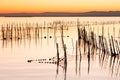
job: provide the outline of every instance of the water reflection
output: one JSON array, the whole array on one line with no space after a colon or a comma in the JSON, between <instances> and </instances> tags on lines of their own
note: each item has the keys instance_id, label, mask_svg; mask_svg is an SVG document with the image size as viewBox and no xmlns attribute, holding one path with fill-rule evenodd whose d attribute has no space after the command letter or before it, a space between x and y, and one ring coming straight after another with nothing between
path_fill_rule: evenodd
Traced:
<instances>
[{"instance_id":1,"label":"water reflection","mask_svg":"<svg viewBox=\"0 0 120 80\"><path fill-rule=\"evenodd\" d=\"M113 75L118 76L119 76L119 72L117 71L119 71L119 67L120 63L119 58L116 56L111 56L110 58L109 67L111 76L115 76Z\"/></svg>"},{"instance_id":2,"label":"water reflection","mask_svg":"<svg viewBox=\"0 0 120 80\"><path fill-rule=\"evenodd\" d=\"M75 64L74 66L76 66L71 68L74 68L76 76L79 74L80 77L83 74L81 73L86 73L86 72L83 72L83 65L87 65L87 68L85 68L87 71L87 73L89 76L93 71L90 69L94 66L92 66L96 61L97 56L99 59L99 64L102 69L104 69L108 70L110 75L113 76L118 76L119 78L120 72L120 62L119 55L113 56L110 55L105 52L104 51L104 50L97 49L96 50L94 46L91 46L91 44L95 45L94 44L86 41L88 43L85 43L85 41L81 39L78 41L76 41L76 45L75 49L73 48L74 46L72 41L71 41L73 46L72 47L72 54L67 53L69 52L69 48L68 47L67 52L63 52L62 55L63 53L68 54L61 57L59 56L50 59L47 61L48 60L41 61L43 62L40 62L40 60L36 60L35 61L39 61L40 64L41 63L50 63L50 64L52 63L56 65L57 65L56 70L56 80L60 74L59 73L61 69L60 68L64 69L63 70L64 78L64 80L67 80L67 75L68 77L67 73L72 73L70 72L68 67L74 64L71 63L73 60ZM45 44L47 44L48 47L49 45L50 40L53 40L57 42L56 40L61 40L61 39L56 37L56 39L52 39L52 37L46 37L50 39L42 38L35 37L34 39L33 39L29 37L30 38L25 39L9 40L10 41L6 40L2 40L2 47L5 48L9 46L11 46L12 49L13 47L16 43L18 47L22 45L23 44L25 45L23 46L29 45L30 48L32 43L33 45L33 41L37 48L40 44L41 46L41 47ZM65 43L61 43L63 42L59 43L59 47L57 47L58 51L57 53L61 55L60 50L67 51L66 50L66 49L64 50L64 49L62 44L66 43L64 42ZM65 56L67 57L67 62L69 63L68 65L65 61ZM87 61L87 63L82 63L85 61ZM32 61L27 61L30 62L34 61L34 60L30 60ZM100 44L101 47L104 44ZM100 52L98 55L99 50ZM38 42L42 41L41 42L41 43ZM54 62L49 62L52 61ZM98 63L97 64L98 66Z\"/></svg>"},{"instance_id":3,"label":"water reflection","mask_svg":"<svg viewBox=\"0 0 120 80\"><path fill-rule=\"evenodd\" d=\"M56 70L55 78L58 79L61 74L61 69L63 70L62 74L64 75L64 80L68 80L67 78L72 76L73 75L77 75L73 77L77 77L79 73L79 77L86 76L88 77L92 75L98 76L96 75L108 74L107 71L108 71L110 75L109 77L114 76L119 77L120 75L120 69L119 48L119 42L116 41L116 43L114 42L115 40L112 41L114 43L117 45L115 46L111 44L111 45L108 46L109 41L105 40L108 39L104 37L104 27L101 29L102 35L99 35L96 39L96 35L98 35L99 34L95 34L94 29L89 31L89 28L84 25L85 26L76 26L79 28L73 27L71 27L64 30L63 27L63 23L59 29L56 27L53 28L49 27L40 27L38 27L38 24L36 28L28 27L26 32L23 27L23 36L22 36L17 33L19 36L14 39L15 38L12 39L2 40L2 47L4 48L11 47L13 50L16 46L14 45L17 45L18 48L24 45L24 48L28 48L28 53L30 53L29 49L30 51L31 48L33 51L32 55L33 54L34 56L35 52L34 48L37 47L39 55L40 54L42 55L40 55L36 57L41 57L43 58L42 59L28 60L28 63L36 62L42 64L51 64L56 65L56 67L55 72ZM50 57L53 53L48 51L47 53L46 52L40 53L42 52L42 48L44 48L44 51L47 51L47 48L50 49L55 52L55 55L51 57ZM110 55L110 52L111 54L114 46L116 48L113 53L117 52L118 53L114 55ZM47 54L47 56L46 54L47 58L42 57L45 53ZM111 53L109 49L109 48L111 48L109 46L113 47L112 48ZM102 69L101 73L97 72L96 68L98 71ZM21 28L22 27L18 28L20 31L21 33ZM111 43L111 40L114 38L110 38L110 44ZM95 75L95 71L96 69L96 73ZM70 32L74 31L73 32L73 33ZM26 46L29 46L29 48L28 47Z\"/></svg>"}]
</instances>

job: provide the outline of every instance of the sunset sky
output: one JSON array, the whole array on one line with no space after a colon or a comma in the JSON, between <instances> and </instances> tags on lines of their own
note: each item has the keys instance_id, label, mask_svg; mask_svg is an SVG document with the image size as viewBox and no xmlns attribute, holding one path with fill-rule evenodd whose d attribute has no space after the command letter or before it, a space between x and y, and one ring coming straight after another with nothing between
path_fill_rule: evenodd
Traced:
<instances>
[{"instance_id":1,"label":"sunset sky","mask_svg":"<svg viewBox=\"0 0 120 80\"><path fill-rule=\"evenodd\" d=\"M120 11L120 0L0 0L0 13L17 13L21 12L28 13L33 13L48 12L81 12L96 11Z\"/></svg>"}]
</instances>

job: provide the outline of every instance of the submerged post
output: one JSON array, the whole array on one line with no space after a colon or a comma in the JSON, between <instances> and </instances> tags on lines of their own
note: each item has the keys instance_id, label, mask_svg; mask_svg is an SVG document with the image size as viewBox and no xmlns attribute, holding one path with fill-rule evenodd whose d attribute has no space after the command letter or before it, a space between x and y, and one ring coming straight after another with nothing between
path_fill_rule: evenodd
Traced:
<instances>
[{"instance_id":1,"label":"submerged post","mask_svg":"<svg viewBox=\"0 0 120 80\"><path fill-rule=\"evenodd\" d=\"M59 65L59 54L58 43L56 43L57 53L57 68L56 72L58 75Z\"/></svg>"},{"instance_id":2,"label":"submerged post","mask_svg":"<svg viewBox=\"0 0 120 80\"><path fill-rule=\"evenodd\" d=\"M76 75L77 73L77 40L76 42Z\"/></svg>"},{"instance_id":3,"label":"submerged post","mask_svg":"<svg viewBox=\"0 0 120 80\"><path fill-rule=\"evenodd\" d=\"M65 61L64 59L64 64L67 65L67 58L66 49L66 45L64 43L64 57Z\"/></svg>"},{"instance_id":4,"label":"submerged post","mask_svg":"<svg viewBox=\"0 0 120 80\"><path fill-rule=\"evenodd\" d=\"M56 43L57 53L57 65L59 65L59 54L58 43Z\"/></svg>"}]
</instances>

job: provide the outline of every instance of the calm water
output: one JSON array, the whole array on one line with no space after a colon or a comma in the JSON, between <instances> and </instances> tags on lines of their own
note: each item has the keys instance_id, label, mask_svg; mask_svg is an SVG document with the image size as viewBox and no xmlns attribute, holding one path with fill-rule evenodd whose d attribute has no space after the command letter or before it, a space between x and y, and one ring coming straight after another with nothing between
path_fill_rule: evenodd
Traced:
<instances>
[{"instance_id":1,"label":"calm water","mask_svg":"<svg viewBox=\"0 0 120 80\"><path fill-rule=\"evenodd\" d=\"M33 35L31 38L27 38L18 40L0 40L0 80L81 80L119 80L120 78L120 60L119 55L116 57L112 57L108 55L99 54L99 50L97 50L94 54L90 55L90 60L88 60L87 51L84 52L84 49L83 42L80 47L81 53L81 59L79 54L76 63L76 55L75 57L76 51L75 49L76 45L76 41L78 38L77 25L77 21L79 21L81 25L79 26L84 27L86 27L87 31L94 31L96 35L97 39L99 35L102 35L102 25L104 28L104 35L108 40L108 34L113 35L115 39L119 41L119 46L120 44L120 17L34 17L28 18L30 17L21 18L17 17L15 18L9 17L11 18L0 17L0 28L3 26L11 26L12 23L14 27L15 25L25 27L27 22L30 25L28 26L35 27L37 23L39 27L51 27L53 26L51 22L58 21L62 21L64 25L67 25L67 29L63 30L64 34L64 43L66 44L67 50L67 58L68 64L67 62L67 67L64 66L63 62L60 63L59 68L56 64L48 63L40 63L36 60L41 59L49 59L57 56L56 43L60 44L59 45L59 49L60 57L64 57L64 52L62 46L61 37L61 33L60 29L56 29L56 37L54 34L54 29L46 29L46 28L42 30L42 34L40 34L39 38L35 38ZM34 60L33 62L29 63L28 64L27 60ZM0 33L0 38L2 37L2 33Z\"/></svg>"}]
</instances>

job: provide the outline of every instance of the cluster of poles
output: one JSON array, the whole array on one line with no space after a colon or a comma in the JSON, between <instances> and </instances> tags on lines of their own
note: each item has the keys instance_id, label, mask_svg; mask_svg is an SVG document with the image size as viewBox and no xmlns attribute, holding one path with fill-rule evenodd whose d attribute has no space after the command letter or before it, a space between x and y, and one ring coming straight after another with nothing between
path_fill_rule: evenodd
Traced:
<instances>
[{"instance_id":1,"label":"cluster of poles","mask_svg":"<svg viewBox=\"0 0 120 80\"><path fill-rule=\"evenodd\" d=\"M94 34L94 31L87 30L87 28L86 27L82 27L78 25L77 27L78 35L78 40L76 40L76 52L75 56L76 68L76 75L78 70L77 66L78 68L78 58L79 60L79 71L80 69L81 62L82 58L81 60L82 56L82 52L81 47L82 49L82 44L84 44L84 49L83 47L84 51L83 50L84 54L87 54L88 62L88 72L89 74L90 66L90 61L91 55L94 55L96 51L97 53L99 50L99 53L97 54L101 55L105 55L103 56L107 55L111 56L110 67L113 66L114 66L115 59L117 56L117 60L116 63L117 61L116 65L117 63L116 67L119 68L120 64L119 58L120 54L120 44L119 40L118 40L111 35L108 34L108 35L107 39L104 35L104 27L102 27L102 35L99 35L97 39L95 32ZM66 49L67 49L65 44L64 41L63 34L64 36L63 32L63 28L62 30L63 27L61 27L61 39L63 47L64 53L64 66L68 67L67 66L67 62ZM59 50L57 46L57 64L59 64L61 58L59 58ZM58 46L58 44L55 45ZM103 59L104 61L104 56ZM79 55L78 53L79 51ZM114 61L113 59L114 57ZM113 68L112 69L113 71Z\"/></svg>"},{"instance_id":2,"label":"cluster of poles","mask_svg":"<svg viewBox=\"0 0 120 80\"><path fill-rule=\"evenodd\" d=\"M30 26L32 25L27 24L24 26L20 26L18 25L14 26L13 24L9 25L7 24L6 26L2 25L1 28L1 38L3 41L6 40L12 40L27 39L25 38L29 39L33 38L37 39L42 38L51 38L53 37L49 35L51 29L53 31L54 35L53 39L54 38L58 37L57 36L56 32L58 31L56 30L60 30L61 34L61 40L62 46L64 53L64 57L60 58L59 43L56 42L56 46L57 56L52 59L49 59L49 61L53 61L49 63L58 64L57 65L57 74L61 62L65 63L64 64L64 68L65 74L66 76L67 67L67 63L68 59L67 54L67 47L64 41L64 30L68 30L68 25L60 21L56 21L58 22L51 22L51 25L48 26L47 27L45 22L43 25L36 23L34 27ZM79 56L79 66L81 62L82 53L82 49L81 51L82 44L84 44L84 54L87 54L88 60L88 72L89 74L90 64L90 59L91 55L98 51L99 51L99 56L100 54L105 55L109 55L113 57L119 57L120 53L120 44L119 39L118 39L115 38L115 36L109 34L109 31L108 33L108 37L105 37L104 34L105 33L104 26L102 26L102 35L95 36L98 35L88 27L86 28L85 26L81 25L79 21L77 21L76 25L78 39L76 41L76 52L75 56L76 64L76 72L77 74L78 58ZM40 63L44 62L48 63L46 59L40 59L36 61L39 61ZM44 33L46 32L47 35L45 36L43 36L43 32ZM31 62L35 60L33 60L28 60L28 62ZM118 37L119 38L120 34L120 30L118 36ZM118 60L118 64L120 63ZM71 25L74 27L76 27L75 26ZM68 23L71 24L73 23ZM79 55L78 53L79 50Z\"/></svg>"},{"instance_id":3,"label":"cluster of poles","mask_svg":"<svg viewBox=\"0 0 120 80\"><path fill-rule=\"evenodd\" d=\"M27 40L31 41L31 39L35 39L36 43L38 42L36 41L39 41L40 38L42 43L42 39L47 39L48 42L50 40L48 39L54 38L55 42L56 40L57 34L56 36L57 30L60 30L60 25L63 24L64 24L64 30L68 30L68 26L63 22L59 21L55 21L48 23L44 21L44 23L10 23L2 24L0 27L0 40L4 41L3 42L3 46L5 43L7 46L8 41L9 43L10 41L12 46L12 42L15 41L19 42L19 41L23 40ZM51 35L51 31L53 34L54 35Z\"/></svg>"},{"instance_id":4,"label":"cluster of poles","mask_svg":"<svg viewBox=\"0 0 120 80\"><path fill-rule=\"evenodd\" d=\"M95 51L97 55L98 54L100 59L100 63L101 61L103 66L103 63L106 58L105 56L107 56L105 55L112 57L110 58L110 62L108 61L107 63L111 64L108 66L111 68L112 72L111 74L113 74L114 69L117 68L118 71L114 70L116 71L116 75L120 73L117 72L119 71L120 63L119 59L120 55L120 44L119 40L113 37L113 35L110 36L108 31L108 35L107 39L104 35L104 27L102 27L102 35L99 35L97 39L95 32L94 34L94 31L90 31L90 29L88 30L84 27L81 28L81 27L76 28L78 29L78 45L76 42L76 47L77 45L80 46L81 46L82 42L84 45L84 54L87 54L88 60L88 72L89 74L90 66L90 60L91 56L95 54ZM80 50L79 50L80 54L80 62L81 60L81 50ZM76 49L76 55L78 54ZM77 62L77 56L76 58L76 64ZM82 47L79 47L79 49L81 48ZM105 60L107 61L109 59ZM106 57L108 58L110 57Z\"/></svg>"},{"instance_id":5,"label":"cluster of poles","mask_svg":"<svg viewBox=\"0 0 120 80\"><path fill-rule=\"evenodd\" d=\"M78 25L80 24L78 22L77 29L78 35L77 33L78 39L76 41L76 51L75 58L76 70L75 70L77 75L78 71L79 70L79 74L80 73L80 69L82 57L82 48L81 50L82 44L84 44L83 48L84 50L84 54L87 54L88 62L88 74L90 71L90 61L91 55L94 55L96 51L97 53L99 50L99 53L98 54L103 58L99 60L103 60L105 55L109 55L111 56L111 60L110 66L114 66L114 64L111 64L115 62L115 58L117 57L118 57L117 60L117 66L115 67L119 68L120 64L119 65L120 61L119 63L120 47L119 40L113 37L115 36L108 34L108 37L105 37L104 34L105 33L104 30L104 26L102 26L102 35L99 35L96 37L97 34L93 31L90 31L91 29ZM67 47L64 41L64 28L63 30L64 26L62 24L60 28L61 34L61 40L62 46L64 53L63 57L60 57L60 53L61 54L59 50L60 50L59 47L59 43L56 43L56 46L57 56L49 59L49 60L42 61L40 60L41 61L37 60L41 63L45 63L43 62L48 63L57 64L57 75L59 71L59 65L60 67L62 62L63 66L62 66L64 70L65 76L66 78L67 67L67 63L69 58L67 54ZM79 60L79 64L78 63L78 58ZM78 64L79 66L79 69L78 68ZM113 59L114 57L114 60L112 60Z\"/></svg>"},{"instance_id":6,"label":"cluster of poles","mask_svg":"<svg viewBox=\"0 0 120 80\"><path fill-rule=\"evenodd\" d=\"M105 37L104 34L105 33L104 30L104 26L102 26L102 35L99 35L97 39L96 35L97 35L94 31L90 31L90 28L88 31L86 27L83 27L79 26L79 24L77 25L78 39L77 41L76 39L76 52L75 56L76 68L76 75L78 70L77 66L78 68L78 58L79 60L79 70L80 72L80 68L82 55L81 48L83 43L84 45L84 54L87 54L88 62L88 74L90 70L90 61L91 55L94 55L96 51L97 53L98 51L100 52L97 54L101 55L105 55L103 56L107 55L111 56L110 64L110 68L112 65L112 67L116 67L119 71L120 61L119 62L120 51L120 44L119 40L114 37L114 36L109 34L109 31L108 33L108 37ZM64 33L63 30L63 26L61 26L61 38L64 54L64 60L63 58L64 64L64 68L65 72L68 70L65 70L67 66L67 55L66 50L67 48L64 42L63 33ZM57 58L56 63L58 66L61 60L61 58L59 58L59 54L58 43L56 44L57 48ZM114 66L115 59L117 56L116 66ZM78 53L79 50L79 55ZM103 59L104 61L104 56ZM113 68L112 69L113 72ZM119 34L118 35L119 37Z\"/></svg>"},{"instance_id":7,"label":"cluster of poles","mask_svg":"<svg viewBox=\"0 0 120 80\"><path fill-rule=\"evenodd\" d=\"M64 29L68 30L66 29L68 29L68 25L67 27L66 24L60 21L53 21L55 22L47 23L46 22L42 23L38 24L40 23L32 23L34 24L30 23L24 23L26 24L22 23L24 24L20 23L21 24L17 23L10 23L12 24L8 23L10 24L5 23L7 24L3 24L0 26L0 30L1 36L0 34L1 37L0 38L3 40L10 40L11 38L11 40L15 39L19 39L32 38L34 37L35 38L43 37L44 38L48 36L49 36L49 34L50 30L54 30L54 34L55 33L57 29L61 29L58 27L62 24L64 24ZM45 32L47 33L47 36L43 36L44 31ZM48 31L45 31L46 30Z\"/></svg>"}]
</instances>

